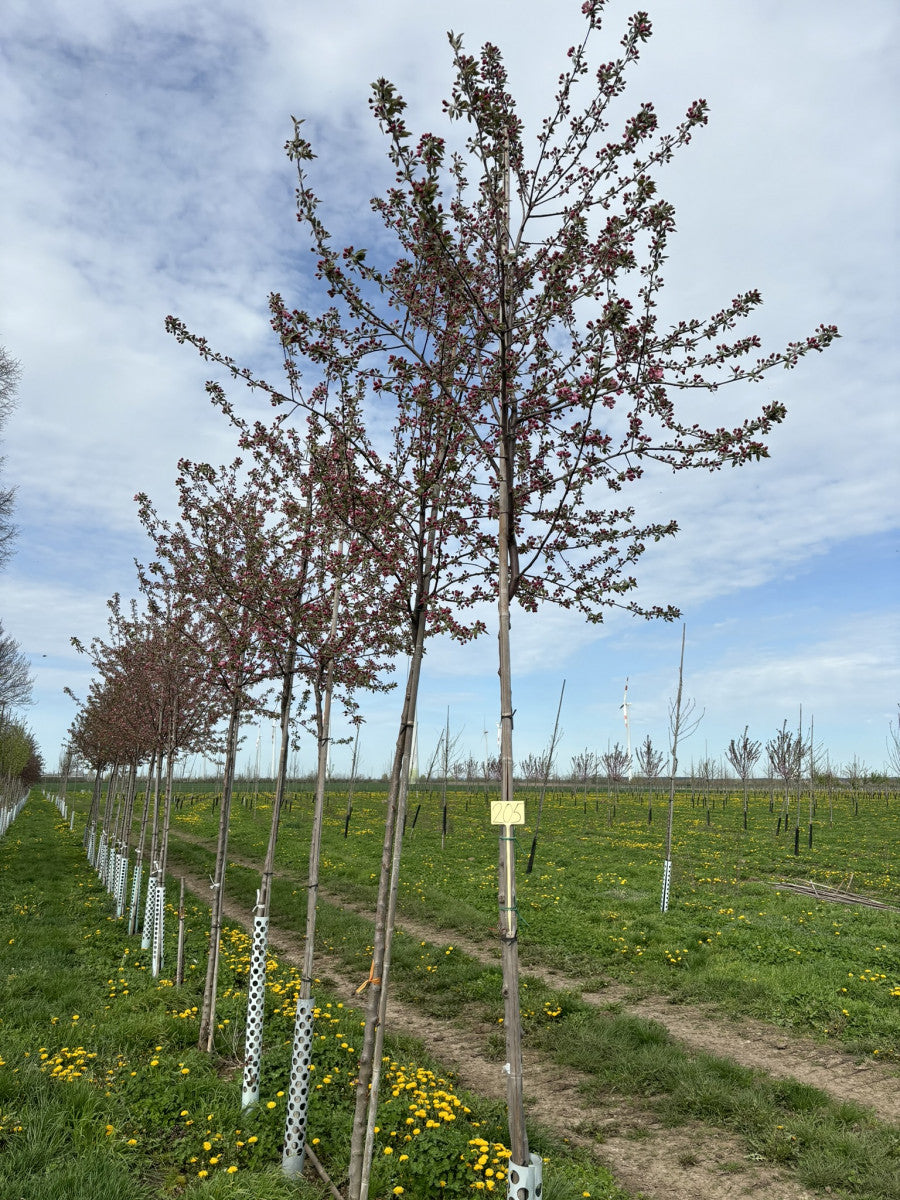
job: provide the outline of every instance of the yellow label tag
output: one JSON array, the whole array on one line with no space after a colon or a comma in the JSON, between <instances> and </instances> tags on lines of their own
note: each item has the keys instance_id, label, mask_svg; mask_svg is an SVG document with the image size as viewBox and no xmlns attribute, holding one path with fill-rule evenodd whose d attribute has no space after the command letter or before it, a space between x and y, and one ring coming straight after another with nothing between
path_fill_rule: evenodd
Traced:
<instances>
[{"instance_id":1,"label":"yellow label tag","mask_svg":"<svg viewBox=\"0 0 900 1200\"><path fill-rule=\"evenodd\" d=\"M491 801L491 823L505 825L523 825L525 821L525 804L523 800L515 801Z\"/></svg>"}]
</instances>

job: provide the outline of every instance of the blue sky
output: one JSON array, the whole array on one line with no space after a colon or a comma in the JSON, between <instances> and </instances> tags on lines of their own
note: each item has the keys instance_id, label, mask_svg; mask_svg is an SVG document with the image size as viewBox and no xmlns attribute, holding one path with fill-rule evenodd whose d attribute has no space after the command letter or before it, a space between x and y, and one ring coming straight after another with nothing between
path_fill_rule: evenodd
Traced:
<instances>
[{"instance_id":1,"label":"blue sky","mask_svg":"<svg viewBox=\"0 0 900 1200\"><path fill-rule=\"evenodd\" d=\"M163 332L164 317L173 312L235 358L265 368L273 362L265 299L272 289L301 305L315 294L293 210L293 175L283 152L292 114L303 117L318 153L314 178L336 232L365 245L369 194L388 173L367 105L369 83L382 74L394 80L409 101L412 127L437 130L450 73L445 30L461 31L470 50L491 39L503 48L525 123L534 129L581 24L580 4L555 0L484 0L242 4L213 0L202 8L161 0L12 1L5 6L0 97L6 117L0 196L0 342L23 364L20 404L6 431L6 479L18 485L19 550L0 582L0 619L35 662L37 703L26 714L52 767L73 712L62 687L86 691L87 673L68 641L104 633L107 597L135 592L133 560L150 554L131 499L141 489L171 512L178 456L224 463L234 453L229 430L208 405L202 385L211 370ZM643 600L681 605L687 627L686 688L706 714L684 755L717 757L746 724L763 741L803 706L832 762L884 763L886 730L900 698L896 465L900 458L897 380L898 13L891 0L737 4L720 0L647 0L655 32L631 81L627 108L654 99L664 124L674 122L698 95L710 101L710 124L663 177L662 190L678 210L665 301L672 315L714 312L740 290L758 286L767 302L755 324L772 349L832 321L843 336L827 353L722 404L741 415L777 395L790 411L765 463L708 477L654 477L632 498L647 521L677 516L682 531L673 542L649 549L638 572ZM633 737L665 742L667 705L676 681L680 626L652 625L615 615L599 630L568 614L549 612L514 622L517 756L539 750L549 737L560 684L567 679L560 759L625 738L619 706L629 676ZM435 741L448 704L464 750L480 755L485 727L493 744L497 707L493 637L464 650L438 644L429 651L420 712L422 753ZM389 696L369 706L362 765L379 774L386 766L398 702ZM630 7L612 0L601 58L611 57Z\"/></svg>"}]
</instances>

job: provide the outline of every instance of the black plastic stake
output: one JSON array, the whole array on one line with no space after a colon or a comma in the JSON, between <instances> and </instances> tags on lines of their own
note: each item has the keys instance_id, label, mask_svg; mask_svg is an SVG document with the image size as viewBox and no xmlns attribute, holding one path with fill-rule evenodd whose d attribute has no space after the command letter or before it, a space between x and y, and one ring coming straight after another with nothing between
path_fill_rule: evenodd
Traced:
<instances>
[{"instance_id":1,"label":"black plastic stake","mask_svg":"<svg viewBox=\"0 0 900 1200\"><path fill-rule=\"evenodd\" d=\"M533 838L529 855L526 867L526 874L530 874L532 871L535 857L537 842L537 835L535 834Z\"/></svg>"}]
</instances>

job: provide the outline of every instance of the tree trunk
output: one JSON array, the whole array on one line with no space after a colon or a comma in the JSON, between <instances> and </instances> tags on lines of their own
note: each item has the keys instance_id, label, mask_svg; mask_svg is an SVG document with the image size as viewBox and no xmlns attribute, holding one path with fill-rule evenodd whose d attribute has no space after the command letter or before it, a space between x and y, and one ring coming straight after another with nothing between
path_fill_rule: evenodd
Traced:
<instances>
[{"instance_id":1,"label":"tree trunk","mask_svg":"<svg viewBox=\"0 0 900 1200\"><path fill-rule=\"evenodd\" d=\"M672 717L671 769L667 818L666 841L663 879L660 906L663 913L668 912L672 873L672 857L674 810L674 798L678 761L677 756L679 736L681 732L683 685L683 665L686 631L683 625L677 694Z\"/></svg>"},{"instance_id":2,"label":"tree trunk","mask_svg":"<svg viewBox=\"0 0 900 1200\"><path fill-rule=\"evenodd\" d=\"M227 853L228 827L233 788L242 692L240 679L235 679L226 742L226 752L223 773L223 793L220 808L216 863L212 891L209 951L197 1048L211 1053L213 1049L215 1025L215 1009L221 928L224 899L224 884Z\"/></svg>"},{"instance_id":3,"label":"tree trunk","mask_svg":"<svg viewBox=\"0 0 900 1200\"><path fill-rule=\"evenodd\" d=\"M372 964L366 988L367 1001L362 1051L360 1056L350 1154L348 1200L368 1200L362 1186L369 1172L364 1161L369 1104L377 1104L377 1094L370 1090L381 1011L381 997L387 983L384 973L387 949L389 904L395 848L402 841L403 824L400 806L404 765L408 776L412 744L412 736L424 643L426 615L423 604L416 612L414 633L415 638L390 781L376 906Z\"/></svg>"},{"instance_id":4,"label":"tree trunk","mask_svg":"<svg viewBox=\"0 0 900 1200\"><path fill-rule=\"evenodd\" d=\"M142 872L152 784L156 762L156 751L151 756L147 777L140 832L137 846L128 929L128 934L133 935L137 932Z\"/></svg>"},{"instance_id":5,"label":"tree trunk","mask_svg":"<svg viewBox=\"0 0 900 1200\"><path fill-rule=\"evenodd\" d=\"M291 641L283 674L280 714L280 745L269 837L254 914L253 939L247 1001L245 1060L242 1085L242 1109L250 1108L258 1102L264 1016L265 979L268 930L275 851L285 786L290 735L290 715L293 693L293 678L297 644Z\"/></svg>"},{"instance_id":6,"label":"tree trunk","mask_svg":"<svg viewBox=\"0 0 900 1200\"><path fill-rule=\"evenodd\" d=\"M163 809L163 823L160 843L155 902L156 916L154 922L154 932L151 970L153 977L157 977L161 969L163 961L163 953L167 856L173 798L173 783L175 747L170 743L167 759L165 791Z\"/></svg>"},{"instance_id":7,"label":"tree trunk","mask_svg":"<svg viewBox=\"0 0 900 1200\"><path fill-rule=\"evenodd\" d=\"M253 940L251 952L250 975L247 985L247 1030L244 1052L244 1076L241 1083L241 1109L249 1109L259 1101L259 1072L263 1051L263 1021L265 1013L265 961L269 943L269 910L271 903L272 878L275 874L275 851L288 766L288 750L290 742L290 707L293 697L296 644L293 640L289 645L281 689L281 744L278 750L278 764L275 782L275 795L269 832L269 844L266 848L256 905L253 911ZM259 785L259 761L257 755L257 789Z\"/></svg>"},{"instance_id":8,"label":"tree trunk","mask_svg":"<svg viewBox=\"0 0 900 1200\"><path fill-rule=\"evenodd\" d=\"M96 827L99 811L99 805L102 788L102 768L96 767L91 804L86 821L83 847L88 851L92 867L94 863L94 857L91 853L91 848L95 844L96 834Z\"/></svg>"},{"instance_id":9,"label":"tree trunk","mask_svg":"<svg viewBox=\"0 0 900 1200\"><path fill-rule=\"evenodd\" d=\"M514 796L513 765L513 720L510 630L510 603L518 564L515 544L514 483L516 400L509 365L512 348L513 303L510 283L509 222L510 175L507 145L503 157L502 226L498 229L497 258L500 270L499 323L500 394L497 398L499 417L498 476L497 481L498 520L497 535L498 561L498 647L500 690L500 800L505 814L511 813ZM516 905L515 848L512 825L504 824L498 842L498 894L504 1010L508 1112L511 1161L527 1169L530 1161L524 1111L521 1024L519 1000L518 917Z\"/></svg>"},{"instance_id":10,"label":"tree trunk","mask_svg":"<svg viewBox=\"0 0 900 1200\"><path fill-rule=\"evenodd\" d=\"M371 1081L369 1091L361 1200L367 1200L370 1174L374 1150L374 1135L381 1074L388 999L388 987L398 898L402 844L406 821L412 753L412 740L410 736L400 761L398 801L396 811L387 912L385 922L384 953L379 974L381 981ZM418 686L418 680L412 702L415 711Z\"/></svg>"},{"instance_id":11,"label":"tree trunk","mask_svg":"<svg viewBox=\"0 0 900 1200\"><path fill-rule=\"evenodd\" d=\"M159 797L163 758L163 750L160 738L160 746L156 755L156 767L153 783L151 830L151 844L149 860L149 871L144 923L142 931L142 949L149 949L152 941L156 909L155 904L155 892L158 879L158 863Z\"/></svg>"}]
</instances>

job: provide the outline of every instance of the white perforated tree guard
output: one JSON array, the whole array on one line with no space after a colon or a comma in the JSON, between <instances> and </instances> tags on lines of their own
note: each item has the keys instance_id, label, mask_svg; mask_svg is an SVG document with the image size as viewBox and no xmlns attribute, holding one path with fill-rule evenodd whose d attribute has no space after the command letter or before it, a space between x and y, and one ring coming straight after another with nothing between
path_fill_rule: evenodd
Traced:
<instances>
[{"instance_id":1,"label":"white perforated tree guard","mask_svg":"<svg viewBox=\"0 0 900 1200\"><path fill-rule=\"evenodd\" d=\"M116 912L117 918L122 918L124 914L127 900L127 884L129 868L128 856L120 852L118 857L117 881L115 894L116 900Z\"/></svg>"},{"instance_id":2,"label":"white perforated tree guard","mask_svg":"<svg viewBox=\"0 0 900 1200\"><path fill-rule=\"evenodd\" d=\"M94 869L102 876L103 869L106 861L106 831L102 830L100 836L95 857L92 862Z\"/></svg>"},{"instance_id":3,"label":"white perforated tree guard","mask_svg":"<svg viewBox=\"0 0 900 1200\"><path fill-rule=\"evenodd\" d=\"M115 874L117 859L117 853L115 845L111 843L107 848L106 862L104 882L108 892L113 893L115 884Z\"/></svg>"},{"instance_id":4,"label":"white perforated tree guard","mask_svg":"<svg viewBox=\"0 0 900 1200\"><path fill-rule=\"evenodd\" d=\"M155 901L156 879L155 873L150 875L146 897L141 947L145 950L150 949L153 933L153 926L155 914Z\"/></svg>"},{"instance_id":5,"label":"white perforated tree guard","mask_svg":"<svg viewBox=\"0 0 900 1200\"><path fill-rule=\"evenodd\" d=\"M660 908L661 906L661 912L666 913L668 909L669 902L672 867L672 860L665 860L664 865L661 899Z\"/></svg>"},{"instance_id":6,"label":"white perforated tree guard","mask_svg":"<svg viewBox=\"0 0 900 1200\"><path fill-rule=\"evenodd\" d=\"M292 1176L302 1172L305 1152L306 1124L309 1094L312 1048L314 999L298 998L295 1022L292 1059L289 1085L282 1166L284 1174Z\"/></svg>"},{"instance_id":7,"label":"white perforated tree guard","mask_svg":"<svg viewBox=\"0 0 900 1200\"><path fill-rule=\"evenodd\" d=\"M133 934L137 932L137 924L142 876L142 865L139 861L135 867L133 879L128 928L128 933Z\"/></svg>"},{"instance_id":8,"label":"white perforated tree guard","mask_svg":"<svg viewBox=\"0 0 900 1200\"><path fill-rule=\"evenodd\" d=\"M242 1109L248 1109L259 1101L260 1072L265 995L266 959L269 918L257 915L254 920L247 1002L245 1057L242 1085Z\"/></svg>"},{"instance_id":9,"label":"white perforated tree guard","mask_svg":"<svg viewBox=\"0 0 900 1200\"><path fill-rule=\"evenodd\" d=\"M163 946L165 903L165 883L162 879L157 882L154 897L154 915L152 965L152 977L158 977L163 961Z\"/></svg>"},{"instance_id":10,"label":"white perforated tree guard","mask_svg":"<svg viewBox=\"0 0 900 1200\"><path fill-rule=\"evenodd\" d=\"M540 1200L543 1194L542 1183L542 1157L532 1152L529 1165L516 1164L510 1161L508 1165L507 1184L507 1200Z\"/></svg>"}]
</instances>

